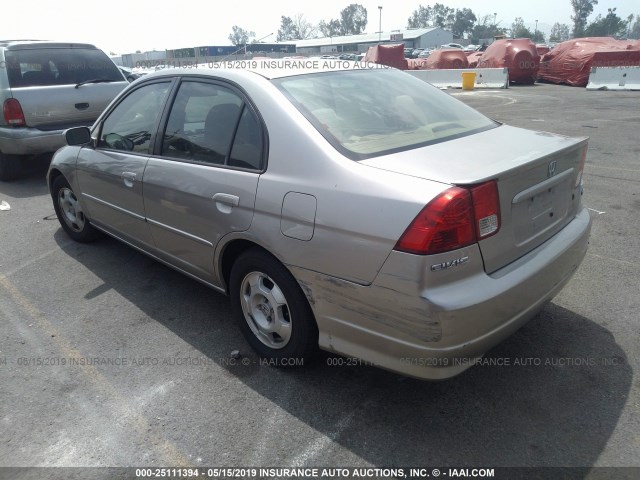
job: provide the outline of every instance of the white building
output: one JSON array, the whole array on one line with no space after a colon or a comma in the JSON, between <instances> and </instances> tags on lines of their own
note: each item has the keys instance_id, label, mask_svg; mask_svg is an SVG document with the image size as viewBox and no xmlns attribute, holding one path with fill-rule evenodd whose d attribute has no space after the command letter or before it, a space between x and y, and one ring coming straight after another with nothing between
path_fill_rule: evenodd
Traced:
<instances>
[{"instance_id":1,"label":"white building","mask_svg":"<svg viewBox=\"0 0 640 480\"><path fill-rule=\"evenodd\" d=\"M293 40L286 43L296 43L297 53L304 54L345 52L350 53L358 52L363 53L371 46L393 43L404 43L407 48L436 48L443 44L453 42L453 33L437 27L388 31L387 32L365 33L353 35L330 37L302 40Z\"/></svg>"}]
</instances>

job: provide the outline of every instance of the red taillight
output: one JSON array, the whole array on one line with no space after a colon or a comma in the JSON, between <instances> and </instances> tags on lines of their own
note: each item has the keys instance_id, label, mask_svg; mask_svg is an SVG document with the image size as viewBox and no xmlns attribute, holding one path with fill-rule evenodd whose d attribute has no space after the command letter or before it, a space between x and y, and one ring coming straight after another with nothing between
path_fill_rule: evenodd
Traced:
<instances>
[{"instance_id":1,"label":"red taillight","mask_svg":"<svg viewBox=\"0 0 640 480\"><path fill-rule=\"evenodd\" d=\"M473 213L470 192L464 188L452 187L439 195L426 206L422 210L409 226L395 246L396 250L416 254L434 254L456 249L474 243L476 239L473 224Z\"/></svg>"},{"instance_id":2,"label":"red taillight","mask_svg":"<svg viewBox=\"0 0 640 480\"><path fill-rule=\"evenodd\" d=\"M457 187L451 187L427 204L409 226L398 241L394 249L404 252L423 255L441 253L461 248L493 235L499 230L500 220L499 199L496 181L490 181L482 184L465 188Z\"/></svg>"},{"instance_id":3,"label":"red taillight","mask_svg":"<svg viewBox=\"0 0 640 480\"><path fill-rule=\"evenodd\" d=\"M7 124L14 127L27 125L26 124L25 118L20 104L18 100L14 98L10 98L4 101L3 110L4 118Z\"/></svg>"},{"instance_id":4,"label":"red taillight","mask_svg":"<svg viewBox=\"0 0 640 480\"><path fill-rule=\"evenodd\" d=\"M470 188L473 203L475 218L475 231L477 239L481 240L495 234L499 230L500 224L500 218L499 199L497 185L496 181L490 181L485 183L471 187Z\"/></svg>"}]
</instances>

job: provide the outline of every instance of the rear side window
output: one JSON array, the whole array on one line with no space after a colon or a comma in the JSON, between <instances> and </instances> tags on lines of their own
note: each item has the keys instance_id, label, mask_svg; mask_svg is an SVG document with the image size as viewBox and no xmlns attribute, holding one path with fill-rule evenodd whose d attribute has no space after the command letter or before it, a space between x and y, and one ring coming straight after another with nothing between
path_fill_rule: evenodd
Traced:
<instances>
[{"instance_id":1,"label":"rear side window","mask_svg":"<svg viewBox=\"0 0 640 480\"><path fill-rule=\"evenodd\" d=\"M181 85L171 109L164 135L161 155L179 159L251 169L260 169L262 156L262 131L255 115L239 95L230 89L220 85L202 82L186 81Z\"/></svg>"},{"instance_id":2,"label":"rear side window","mask_svg":"<svg viewBox=\"0 0 640 480\"><path fill-rule=\"evenodd\" d=\"M77 84L85 81L99 79L105 81L124 81L123 77L116 66L101 50L80 48L39 48L41 49L13 50L6 50L6 61L10 87L14 88L23 87Z\"/></svg>"}]
</instances>

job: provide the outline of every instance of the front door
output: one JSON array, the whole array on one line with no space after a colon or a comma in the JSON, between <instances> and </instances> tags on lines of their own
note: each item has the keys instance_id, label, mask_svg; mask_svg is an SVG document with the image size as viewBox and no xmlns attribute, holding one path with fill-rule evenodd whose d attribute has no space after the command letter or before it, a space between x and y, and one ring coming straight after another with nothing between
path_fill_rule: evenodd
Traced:
<instances>
[{"instance_id":1,"label":"front door","mask_svg":"<svg viewBox=\"0 0 640 480\"><path fill-rule=\"evenodd\" d=\"M145 220L142 182L149 155L149 150L171 86L171 81L161 81L144 85L128 94L106 117L99 128L96 148L83 148L78 158L77 172L83 204L92 223L136 245L146 249L153 246L152 237Z\"/></svg>"}]
</instances>

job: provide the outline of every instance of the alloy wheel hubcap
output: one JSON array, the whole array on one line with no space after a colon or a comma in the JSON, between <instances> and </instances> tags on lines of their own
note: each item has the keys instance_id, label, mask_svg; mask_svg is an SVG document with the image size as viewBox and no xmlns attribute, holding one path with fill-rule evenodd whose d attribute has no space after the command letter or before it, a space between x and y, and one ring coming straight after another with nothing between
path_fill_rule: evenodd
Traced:
<instances>
[{"instance_id":1,"label":"alloy wheel hubcap","mask_svg":"<svg viewBox=\"0 0 640 480\"><path fill-rule=\"evenodd\" d=\"M85 217L81 207L76 197L71 189L67 188L61 188L58 193L58 202L65 224L75 232L79 232L83 230L85 223Z\"/></svg>"},{"instance_id":2,"label":"alloy wheel hubcap","mask_svg":"<svg viewBox=\"0 0 640 480\"><path fill-rule=\"evenodd\" d=\"M284 348L290 340L292 327L289 307L281 289L269 276L261 272L251 272L245 276L241 284L240 299L245 320L253 333L262 343L271 348L276 349Z\"/></svg>"}]
</instances>

